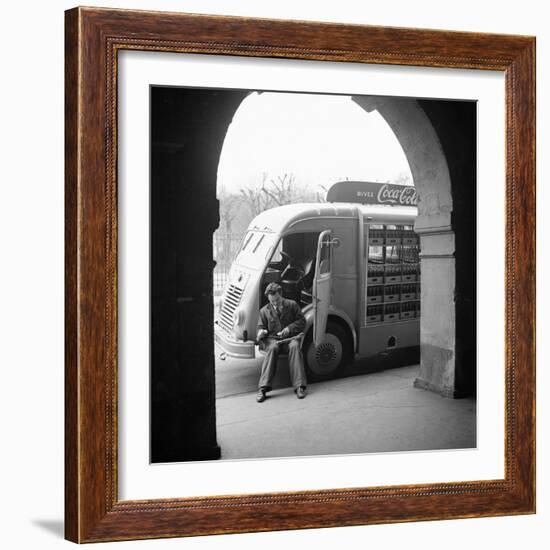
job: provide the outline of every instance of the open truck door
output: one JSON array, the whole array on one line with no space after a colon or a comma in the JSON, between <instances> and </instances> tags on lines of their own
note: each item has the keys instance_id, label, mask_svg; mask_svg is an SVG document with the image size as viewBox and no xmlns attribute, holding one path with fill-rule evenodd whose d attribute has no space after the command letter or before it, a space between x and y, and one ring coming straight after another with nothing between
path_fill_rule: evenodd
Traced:
<instances>
[{"instance_id":1,"label":"open truck door","mask_svg":"<svg viewBox=\"0 0 550 550\"><path fill-rule=\"evenodd\" d=\"M319 235L317 249L315 272L312 297L314 317L313 318L313 342L316 348L324 342L331 295L332 269L332 230L325 230Z\"/></svg>"}]
</instances>

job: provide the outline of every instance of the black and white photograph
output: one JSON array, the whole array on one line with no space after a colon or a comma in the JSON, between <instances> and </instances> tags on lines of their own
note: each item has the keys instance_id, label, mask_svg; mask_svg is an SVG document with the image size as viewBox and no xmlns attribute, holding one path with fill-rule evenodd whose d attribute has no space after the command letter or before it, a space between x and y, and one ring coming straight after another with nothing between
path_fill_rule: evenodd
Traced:
<instances>
[{"instance_id":1,"label":"black and white photograph","mask_svg":"<svg viewBox=\"0 0 550 550\"><path fill-rule=\"evenodd\" d=\"M476 101L403 97L181 87L154 85L150 89L150 122L151 150L150 209L151 463L275 458L476 448Z\"/></svg>"}]
</instances>

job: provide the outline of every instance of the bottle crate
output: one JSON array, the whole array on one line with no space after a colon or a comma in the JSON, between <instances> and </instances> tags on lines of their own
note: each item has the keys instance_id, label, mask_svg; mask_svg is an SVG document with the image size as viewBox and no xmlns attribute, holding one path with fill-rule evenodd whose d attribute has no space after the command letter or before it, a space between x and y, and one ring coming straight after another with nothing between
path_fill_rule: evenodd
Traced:
<instances>
[{"instance_id":1,"label":"bottle crate","mask_svg":"<svg viewBox=\"0 0 550 550\"><path fill-rule=\"evenodd\" d=\"M383 300L384 290L384 286L373 286L368 288L367 295L367 304L376 303L381 303Z\"/></svg>"},{"instance_id":2,"label":"bottle crate","mask_svg":"<svg viewBox=\"0 0 550 550\"><path fill-rule=\"evenodd\" d=\"M376 305L372 306L367 306L367 324L381 322L383 318L383 305Z\"/></svg>"},{"instance_id":3,"label":"bottle crate","mask_svg":"<svg viewBox=\"0 0 550 550\"><path fill-rule=\"evenodd\" d=\"M385 244L390 245L398 245L402 243L402 233L400 229L386 229L385 242Z\"/></svg>"},{"instance_id":4,"label":"bottle crate","mask_svg":"<svg viewBox=\"0 0 550 550\"><path fill-rule=\"evenodd\" d=\"M384 306L384 322L393 322L399 320L400 312L399 304L388 304Z\"/></svg>"},{"instance_id":5,"label":"bottle crate","mask_svg":"<svg viewBox=\"0 0 550 550\"><path fill-rule=\"evenodd\" d=\"M405 319L414 318L416 313L416 303L414 302L404 302L401 305L400 319Z\"/></svg>"},{"instance_id":6,"label":"bottle crate","mask_svg":"<svg viewBox=\"0 0 550 550\"><path fill-rule=\"evenodd\" d=\"M416 285L407 284L403 284L401 288L401 297L402 301L415 300L417 296L416 289Z\"/></svg>"},{"instance_id":7,"label":"bottle crate","mask_svg":"<svg viewBox=\"0 0 550 550\"><path fill-rule=\"evenodd\" d=\"M369 245L377 246L385 244L384 243L384 239L385 233L384 229L370 229L369 232L369 240L368 238Z\"/></svg>"},{"instance_id":8,"label":"bottle crate","mask_svg":"<svg viewBox=\"0 0 550 550\"><path fill-rule=\"evenodd\" d=\"M400 298L400 289L399 285L387 285L385 288L384 297L384 301L385 303L392 302L398 302Z\"/></svg>"}]
</instances>

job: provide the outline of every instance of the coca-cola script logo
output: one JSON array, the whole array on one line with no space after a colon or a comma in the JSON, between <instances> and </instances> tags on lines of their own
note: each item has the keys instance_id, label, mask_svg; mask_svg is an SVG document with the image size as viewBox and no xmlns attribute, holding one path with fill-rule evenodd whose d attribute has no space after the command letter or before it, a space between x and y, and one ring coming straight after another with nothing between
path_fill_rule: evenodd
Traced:
<instances>
[{"instance_id":1,"label":"coca-cola script logo","mask_svg":"<svg viewBox=\"0 0 550 550\"><path fill-rule=\"evenodd\" d=\"M383 184L379 189L377 197L378 202L382 204L388 203L393 204L398 204L408 206L416 206L418 203L418 196L415 188L411 186L409 187L393 187L387 184Z\"/></svg>"}]
</instances>

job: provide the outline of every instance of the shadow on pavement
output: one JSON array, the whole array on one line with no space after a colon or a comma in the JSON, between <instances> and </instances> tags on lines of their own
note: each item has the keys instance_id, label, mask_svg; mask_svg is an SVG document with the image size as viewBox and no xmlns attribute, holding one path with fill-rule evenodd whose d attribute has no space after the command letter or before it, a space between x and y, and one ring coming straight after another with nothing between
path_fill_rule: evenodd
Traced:
<instances>
[{"instance_id":1,"label":"shadow on pavement","mask_svg":"<svg viewBox=\"0 0 550 550\"><path fill-rule=\"evenodd\" d=\"M344 368L342 372L337 378L345 378L355 376L380 372L387 370L413 365L418 365L420 361L420 353L419 348L414 348L410 349L400 349L383 353L376 356L357 358L351 363Z\"/></svg>"}]
</instances>

